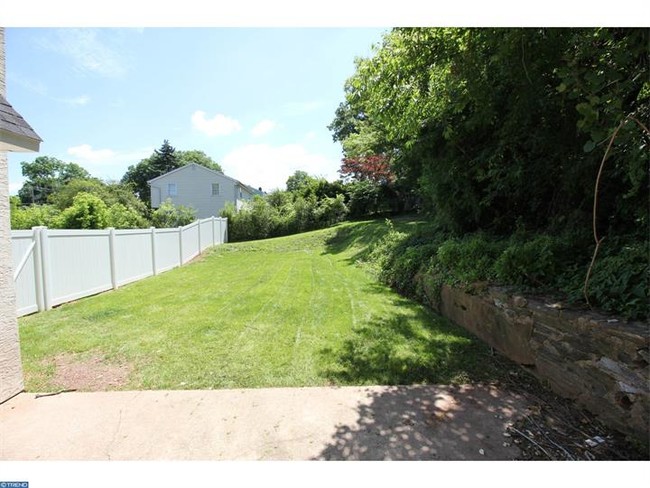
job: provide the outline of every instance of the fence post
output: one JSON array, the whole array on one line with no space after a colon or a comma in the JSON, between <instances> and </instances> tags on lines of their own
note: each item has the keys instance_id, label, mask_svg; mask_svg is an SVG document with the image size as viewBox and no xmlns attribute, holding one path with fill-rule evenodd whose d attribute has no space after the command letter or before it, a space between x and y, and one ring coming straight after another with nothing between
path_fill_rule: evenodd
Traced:
<instances>
[{"instance_id":1,"label":"fence post","mask_svg":"<svg viewBox=\"0 0 650 488\"><path fill-rule=\"evenodd\" d=\"M201 237L201 227L202 223L201 219L198 219L198 252L200 256L202 254Z\"/></svg>"},{"instance_id":2,"label":"fence post","mask_svg":"<svg viewBox=\"0 0 650 488\"><path fill-rule=\"evenodd\" d=\"M222 243L227 243L228 241L228 219L226 218L222 218L222 221L221 219L222 224L225 224L225 230L223 234L223 238Z\"/></svg>"},{"instance_id":3,"label":"fence post","mask_svg":"<svg viewBox=\"0 0 650 488\"><path fill-rule=\"evenodd\" d=\"M43 292L42 254L41 256L41 243L40 234L42 227L38 226L32 228L33 232L33 240L35 244L33 252L34 273L35 283L35 293L38 312L45 311Z\"/></svg>"},{"instance_id":4,"label":"fence post","mask_svg":"<svg viewBox=\"0 0 650 488\"><path fill-rule=\"evenodd\" d=\"M215 244L215 218L213 215L211 218L212 242L212 246L216 245Z\"/></svg>"},{"instance_id":5,"label":"fence post","mask_svg":"<svg viewBox=\"0 0 650 488\"><path fill-rule=\"evenodd\" d=\"M182 226L178 226L179 236L179 267L183 265L183 230Z\"/></svg>"},{"instance_id":6,"label":"fence post","mask_svg":"<svg viewBox=\"0 0 650 488\"><path fill-rule=\"evenodd\" d=\"M50 278L50 257L49 252L48 227L41 227L39 234L41 257L42 288L43 290L43 302L44 310L50 310L52 307L52 290Z\"/></svg>"},{"instance_id":7,"label":"fence post","mask_svg":"<svg viewBox=\"0 0 650 488\"><path fill-rule=\"evenodd\" d=\"M111 227L112 228L108 228L109 232L109 256L110 264L111 282L113 290L115 290L118 288L116 268L115 243L115 229Z\"/></svg>"},{"instance_id":8,"label":"fence post","mask_svg":"<svg viewBox=\"0 0 650 488\"><path fill-rule=\"evenodd\" d=\"M151 235L151 245L152 267L152 271L154 276L158 275L157 271L156 260L156 246L155 231L155 227L151 226L153 227L150 227Z\"/></svg>"}]
</instances>

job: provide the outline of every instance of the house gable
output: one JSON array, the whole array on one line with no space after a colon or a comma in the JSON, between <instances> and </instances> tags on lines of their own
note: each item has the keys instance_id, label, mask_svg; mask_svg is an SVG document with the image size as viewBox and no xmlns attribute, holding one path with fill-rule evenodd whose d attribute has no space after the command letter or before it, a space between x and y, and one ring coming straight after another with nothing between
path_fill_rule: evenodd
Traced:
<instances>
[{"instance_id":1,"label":"house gable","mask_svg":"<svg viewBox=\"0 0 650 488\"><path fill-rule=\"evenodd\" d=\"M218 216L221 211L229 202L237 204L240 190L249 188L238 181L219 172L195 163L191 163L149 180L151 191L151 208L157 208L168 198L176 205L182 205L195 208L198 218L206 218L212 216ZM244 198L248 197L245 191Z\"/></svg>"}]
</instances>

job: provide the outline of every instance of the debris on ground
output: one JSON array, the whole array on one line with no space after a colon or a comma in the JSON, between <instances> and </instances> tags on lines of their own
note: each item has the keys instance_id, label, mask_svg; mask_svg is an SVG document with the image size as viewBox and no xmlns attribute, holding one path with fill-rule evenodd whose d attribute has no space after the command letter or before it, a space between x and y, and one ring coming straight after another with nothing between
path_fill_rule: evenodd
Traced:
<instances>
[{"instance_id":1,"label":"debris on ground","mask_svg":"<svg viewBox=\"0 0 650 488\"><path fill-rule=\"evenodd\" d=\"M525 396L531 404L525 415L508 423L504 435L504 444L513 443L522 451L517 460L650 460L650 445L644 445L606 426L591 413L581 408L574 402L556 395L524 369L511 371L505 383L512 390Z\"/></svg>"}]
</instances>

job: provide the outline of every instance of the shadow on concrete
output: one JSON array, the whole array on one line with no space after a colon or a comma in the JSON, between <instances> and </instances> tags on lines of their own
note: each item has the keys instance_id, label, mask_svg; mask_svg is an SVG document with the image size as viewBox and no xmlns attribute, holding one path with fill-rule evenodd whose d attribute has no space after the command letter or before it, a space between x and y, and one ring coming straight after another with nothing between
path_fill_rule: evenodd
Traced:
<instances>
[{"instance_id":1,"label":"shadow on concrete","mask_svg":"<svg viewBox=\"0 0 650 488\"><path fill-rule=\"evenodd\" d=\"M369 391L367 401L357 405L358 419L354 424L338 426L329 443L315 459L320 460L513 460L519 453L519 449L504 435L508 422L525 410L525 402L521 397L490 386L458 386L395 386L383 392Z\"/></svg>"}]
</instances>

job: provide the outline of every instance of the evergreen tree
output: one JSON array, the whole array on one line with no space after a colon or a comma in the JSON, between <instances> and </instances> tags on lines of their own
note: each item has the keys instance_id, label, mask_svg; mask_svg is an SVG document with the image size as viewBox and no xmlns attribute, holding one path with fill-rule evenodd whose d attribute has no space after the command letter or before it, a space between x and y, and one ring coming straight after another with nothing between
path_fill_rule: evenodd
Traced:
<instances>
[{"instance_id":1,"label":"evergreen tree","mask_svg":"<svg viewBox=\"0 0 650 488\"><path fill-rule=\"evenodd\" d=\"M168 140L165 139L160 149L154 151L154 155L151 162L151 171L156 174L152 178L166 173L180 167L180 164L175 148L170 145Z\"/></svg>"},{"instance_id":2,"label":"evergreen tree","mask_svg":"<svg viewBox=\"0 0 650 488\"><path fill-rule=\"evenodd\" d=\"M148 158L142 160L136 165L131 165L120 182L130 185L133 190L137 195L139 199L149 207L150 205L150 188L147 182L150 180L182 166L182 163L177 156L175 148L170 145L168 140L164 140L162 146L158 149Z\"/></svg>"}]
</instances>

